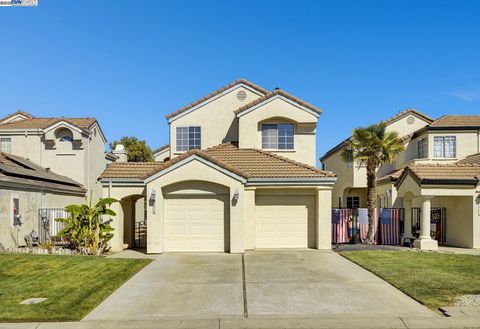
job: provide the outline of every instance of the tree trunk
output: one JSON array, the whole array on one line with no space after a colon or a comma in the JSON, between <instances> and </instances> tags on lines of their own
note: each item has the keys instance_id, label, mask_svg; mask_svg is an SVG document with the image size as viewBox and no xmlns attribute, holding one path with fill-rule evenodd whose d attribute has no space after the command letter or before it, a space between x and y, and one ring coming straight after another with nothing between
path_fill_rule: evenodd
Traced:
<instances>
[{"instance_id":1,"label":"tree trunk","mask_svg":"<svg viewBox=\"0 0 480 329\"><path fill-rule=\"evenodd\" d=\"M367 197L368 219L369 219L367 237L365 242L368 244L374 244L375 220L374 222L375 216L376 200L375 196L376 184L376 165L374 161L368 159L367 164Z\"/></svg>"}]
</instances>

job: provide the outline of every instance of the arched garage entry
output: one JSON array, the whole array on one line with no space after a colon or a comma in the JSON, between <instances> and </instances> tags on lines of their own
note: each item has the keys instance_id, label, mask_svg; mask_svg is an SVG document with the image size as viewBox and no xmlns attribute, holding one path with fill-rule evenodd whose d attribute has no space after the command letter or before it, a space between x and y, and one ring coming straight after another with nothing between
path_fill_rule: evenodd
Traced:
<instances>
[{"instance_id":1,"label":"arched garage entry","mask_svg":"<svg viewBox=\"0 0 480 329\"><path fill-rule=\"evenodd\" d=\"M230 252L230 192L229 187L205 181L183 181L163 187L162 191L164 198L164 217L163 230L164 251L169 252Z\"/></svg>"}]
</instances>

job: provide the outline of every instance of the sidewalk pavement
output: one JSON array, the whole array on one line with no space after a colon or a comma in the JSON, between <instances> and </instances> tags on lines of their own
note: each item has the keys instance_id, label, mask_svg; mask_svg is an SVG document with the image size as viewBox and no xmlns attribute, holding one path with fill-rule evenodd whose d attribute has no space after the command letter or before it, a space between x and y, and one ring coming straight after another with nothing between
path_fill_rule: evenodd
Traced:
<instances>
[{"instance_id":1,"label":"sidewalk pavement","mask_svg":"<svg viewBox=\"0 0 480 329\"><path fill-rule=\"evenodd\" d=\"M370 328L374 329L387 328L410 329L459 328L480 328L480 317L424 317L418 318L406 317L372 318L350 318L346 317L316 318L245 318L205 319L186 319L142 321L93 321L71 322L27 323L0 323L0 329L62 329L66 328L73 329L170 329L179 328L184 329L188 328L209 329L215 328L224 329L289 329L314 329L336 328L340 329L347 328Z\"/></svg>"}]
</instances>

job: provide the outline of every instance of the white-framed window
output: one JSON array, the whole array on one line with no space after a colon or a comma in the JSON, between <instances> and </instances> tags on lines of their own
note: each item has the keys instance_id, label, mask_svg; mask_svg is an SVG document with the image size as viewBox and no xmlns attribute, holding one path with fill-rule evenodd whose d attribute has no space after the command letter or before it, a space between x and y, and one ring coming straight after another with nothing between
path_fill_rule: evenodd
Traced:
<instances>
[{"instance_id":1,"label":"white-framed window","mask_svg":"<svg viewBox=\"0 0 480 329\"><path fill-rule=\"evenodd\" d=\"M11 142L11 138L7 137L4 137L0 138L0 151L6 153L12 153Z\"/></svg>"},{"instance_id":2,"label":"white-framed window","mask_svg":"<svg viewBox=\"0 0 480 329\"><path fill-rule=\"evenodd\" d=\"M181 152L187 151L191 149L201 149L201 126L190 126L186 127L176 127L176 151Z\"/></svg>"},{"instance_id":3,"label":"white-framed window","mask_svg":"<svg viewBox=\"0 0 480 329\"><path fill-rule=\"evenodd\" d=\"M428 142L426 137L422 139L421 139L417 142L418 152L417 156L419 159L422 158L427 158L428 156Z\"/></svg>"},{"instance_id":4,"label":"white-framed window","mask_svg":"<svg viewBox=\"0 0 480 329\"><path fill-rule=\"evenodd\" d=\"M347 199L347 208L359 208L360 206L360 198L357 196L348 196Z\"/></svg>"},{"instance_id":5,"label":"white-framed window","mask_svg":"<svg viewBox=\"0 0 480 329\"><path fill-rule=\"evenodd\" d=\"M262 124L261 128L262 130L262 149L285 150L290 150L294 149L294 124Z\"/></svg>"},{"instance_id":6,"label":"white-framed window","mask_svg":"<svg viewBox=\"0 0 480 329\"><path fill-rule=\"evenodd\" d=\"M456 158L456 136L434 136L434 157L437 158Z\"/></svg>"}]
</instances>

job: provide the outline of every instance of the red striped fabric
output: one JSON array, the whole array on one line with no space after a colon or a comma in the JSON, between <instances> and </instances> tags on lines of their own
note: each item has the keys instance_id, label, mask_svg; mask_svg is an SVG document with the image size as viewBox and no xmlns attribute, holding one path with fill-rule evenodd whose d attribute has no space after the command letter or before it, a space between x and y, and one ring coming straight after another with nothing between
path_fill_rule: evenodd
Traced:
<instances>
[{"instance_id":1,"label":"red striped fabric","mask_svg":"<svg viewBox=\"0 0 480 329\"><path fill-rule=\"evenodd\" d=\"M390 223L382 223L382 221L380 225L381 237L381 243L384 245L400 245L400 229L401 209L391 209L382 209L382 211L390 212L390 219L391 217Z\"/></svg>"},{"instance_id":2,"label":"red striped fabric","mask_svg":"<svg viewBox=\"0 0 480 329\"><path fill-rule=\"evenodd\" d=\"M380 213L378 208L377 207L374 211L374 244L378 244L379 242L379 229L378 231L379 217ZM368 229L368 221L365 223L359 223L360 229L360 237L362 242L366 242L365 241L367 237Z\"/></svg>"},{"instance_id":3,"label":"red striped fabric","mask_svg":"<svg viewBox=\"0 0 480 329\"><path fill-rule=\"evenodd\" d=\"M348 243L349 241L348 231L349 227L349 220L351 212L350 209L332 209L332 243L336 244L343 243Z\"/></svg>"}]
</instances>

